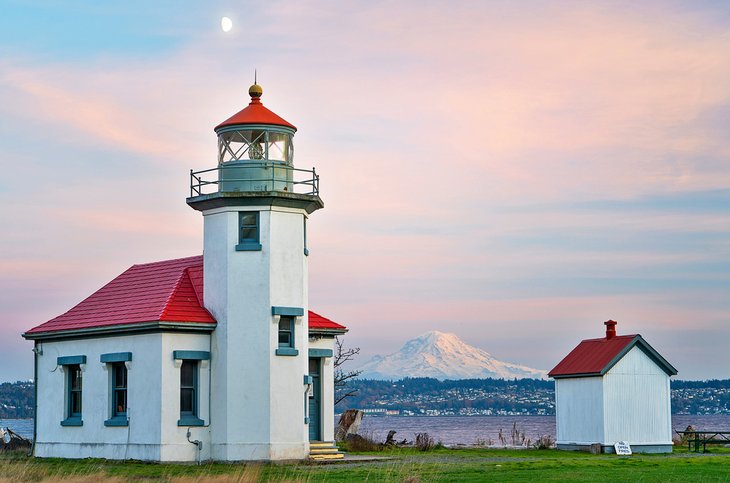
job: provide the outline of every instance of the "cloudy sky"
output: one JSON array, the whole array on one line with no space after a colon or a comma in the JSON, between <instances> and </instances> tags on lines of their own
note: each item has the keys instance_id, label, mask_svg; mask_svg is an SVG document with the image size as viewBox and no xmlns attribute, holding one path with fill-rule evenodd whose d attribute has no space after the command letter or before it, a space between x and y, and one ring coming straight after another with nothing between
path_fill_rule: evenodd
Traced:
<instances>
[{"instance_id":1,"label":"cloudy sky","mask_svg":"<svg viewBox=\"0 0 730 483\"><path fill-rule=\"evenodd\" d=\"M189 171L216 165L215 125L246 105L255 68L264 91L264 104L297 126L295 163L300 167L317 166L326 208L315 213L309 223L311 308L350 327L347 343L362 348L362 359L395 351L408 339L430 330L448 331L504 360L550 370L580 339L602 336L604 319L617 319L619 333L640 333L689 379L729 378L725 355L730 347L730 5L726 2L438 2L434 1L290 2L68 2L0 0L0 345L0 381L33 377L31 346L19 334L69 309L132 264L199 254L202 250L202 217L186 205ZM220 28L221 16L231 17L234 27L226 34Z\"/></svg>"}]
</instances>

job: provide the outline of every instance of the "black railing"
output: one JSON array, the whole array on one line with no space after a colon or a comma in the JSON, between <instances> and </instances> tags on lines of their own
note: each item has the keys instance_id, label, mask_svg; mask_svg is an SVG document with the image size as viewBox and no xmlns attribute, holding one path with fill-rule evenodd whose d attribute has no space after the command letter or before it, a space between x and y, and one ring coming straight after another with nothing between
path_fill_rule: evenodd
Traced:
<instances>
[{"instance_id":1,"label":"black railing","mask_svg":"<svg viewBox=\"0 0 730 483\"><path fill-rule=\"evenodd\" d=\"M243 164L221 165L217 167L199 171L190 170L190 196L192 197L222 192L286 192L314 196L319 196L319 177L314 168L310 170L294 168L286 165L275 163L258 163L254 164Z\"/></svg>"}]
</instances>

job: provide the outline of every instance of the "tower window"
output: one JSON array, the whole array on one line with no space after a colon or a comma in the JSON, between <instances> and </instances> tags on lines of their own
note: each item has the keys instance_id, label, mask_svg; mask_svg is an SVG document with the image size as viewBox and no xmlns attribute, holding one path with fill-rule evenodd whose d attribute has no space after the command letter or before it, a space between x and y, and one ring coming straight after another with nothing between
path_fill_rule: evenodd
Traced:
<instances>
[{"instance_id":1,"label":"tower window","mask_svg":"<svg viewBox=\"0 0 730 483\"><path fill-rule=\"evenodd\" d=\"M295 330L294 317L283 315L279 317L278 328L278 347L276 351L276 355L285 355L294 356L298 354L298 352L294 347L295 337Z\"/></svg>"},{"instance_id":2,"label":"tower window","mask_svg":"<svg viewBox=\"0 0 730 483\"><path fill-rule=\"evenodd\" d=\"M235 249L238 251L261 251L260 237L259 212L253 211L255 212L239 212L239 239Z\"/></svg>"},{"instance_id":3,"label":"tower window","mask_svg":"<svg viewBox=\"0 0 730 483\"><path fill-rule=\"evenodd\" d=\"M305 216L303 219L303 235L304 251L304 255L307 256L309 255L309 252L307 244L307 219Z\"/></svg>"}]
</instances>

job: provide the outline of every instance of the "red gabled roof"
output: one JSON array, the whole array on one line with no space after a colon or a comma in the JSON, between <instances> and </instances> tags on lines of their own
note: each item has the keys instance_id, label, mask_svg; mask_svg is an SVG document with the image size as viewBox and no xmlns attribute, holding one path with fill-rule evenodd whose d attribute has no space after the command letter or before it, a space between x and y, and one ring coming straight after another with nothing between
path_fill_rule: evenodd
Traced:
<instances>
[{"instance_id":1,"label":"red gabled roof","mask_svg":"<svg viewBox=\"0 0 730 483\"><path fill-rule=\"evenodd\" d=\"M27 334L75 330L149 322L188 322L215 325L216 321L201 304L202 294L202 256L197 256L133 266L64 314L57 317L28 331Z\"/></svg>"},{"instance_id":2,"label":"red gabled roof","mask_svg":"<svg viewBox=\"0 0 730 483\"><path fill-rule=\"evenodd\" d=\"M259 124L278 125L290 128L296 131L296 127L262 105L259 97L252 97L250 104L245 108L232 116L214 128L215 132L224 127L236 125Z\"/></svg>"},{"instance_id":3,"label":"red gabled roof","mask_svg":"<svg viewBox=\"0 0 730 483\"><path fill-rule=\"evenodd\" d=\"M64 314L57 317L26 332L29 335L101 328L115 326L129 326L135 324L154 322L175 322L200 324L211 328L215 327L216 321L203 306L203 256L195 256L133 266ZM347 331L344 326L310 311L309 316L309 328L316 330L342 332Z\"/></svg>"},{"instance_id":4,"label":"red gabled roof","mask_svg":"<svg viewBox=\"0 0 730 483\"><path fill-rule=\"evenodd\" d=\"M320 330L341 331L343 332L347 330L346 327L331 320L316 313L309 311L308 317L309 321L309 329Z\"/></svg>"},{"instance_id":5,"label":"red gabled roof","mask_svg":"<svg viewBox=\"0 0 730 483\"><path fill-rule=\"evenodd\" d=\"M561 361L548 373L549 377L557 378L595 376L602 376L609 370L631 349L636 345L642 350L669 375L673 375L678 372L638 334L632 335L614 336L609 339L605 338L583 340Z\"/></svg>"}]
</instances>

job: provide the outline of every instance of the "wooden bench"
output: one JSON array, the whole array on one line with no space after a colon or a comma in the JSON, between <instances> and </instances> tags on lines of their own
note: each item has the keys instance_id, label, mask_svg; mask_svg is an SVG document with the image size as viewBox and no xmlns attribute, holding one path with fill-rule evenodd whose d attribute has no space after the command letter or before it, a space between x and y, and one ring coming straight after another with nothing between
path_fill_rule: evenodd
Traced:
<instances>
[{"instance_id":1,"label":"wooden bench","mask_svg":"<svg viewBox=\"0 0 730 483\"><path fill-rule=\"evenodd\" d=\"M694 452L699 452L701 446L703 452L706 452L706 444L730 444L730 431L702 430L695 430L691 431L675 431L687 440L689 450L692 451L692 447L694 446Z\"/></svg>"}]
</instances>

